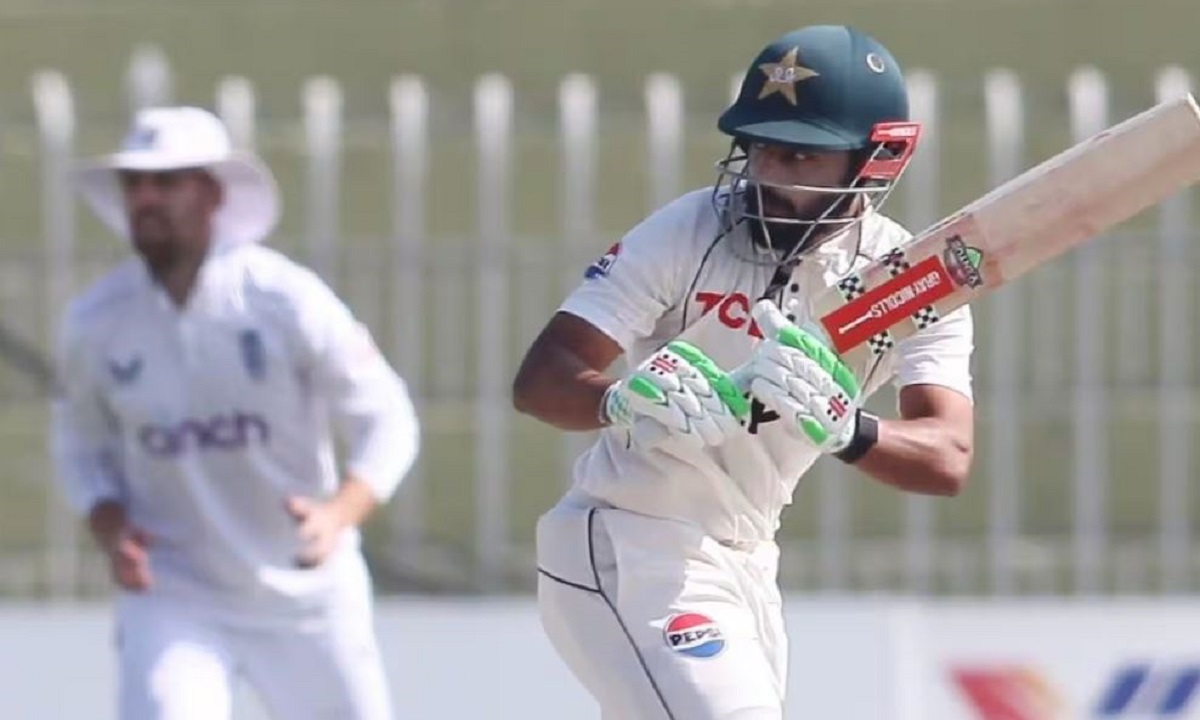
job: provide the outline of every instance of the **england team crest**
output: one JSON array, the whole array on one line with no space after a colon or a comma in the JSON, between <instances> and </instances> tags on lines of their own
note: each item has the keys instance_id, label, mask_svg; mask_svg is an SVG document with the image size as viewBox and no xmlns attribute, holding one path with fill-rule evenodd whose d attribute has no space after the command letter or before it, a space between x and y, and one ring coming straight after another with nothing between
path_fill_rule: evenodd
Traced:
<instances>
[{"instance_id":1,"label":"england team crest","mask_svg":"<svg viewBox=\"0 0 1200 720\"><path fill-rule=\"evenodd\" d=\"M135 382L139 376L142 369L142 361L141 357L135 356L125 362L121 362L115 359L109 359L107 363L109 371L115 383L121 386L129 385Z\"/></svg>"},{"instance_id":2,"label":"england team crest","mask_svg":"<svg viewBox=\"0 0 1200 720\"><path fill-rule=\"evenodd\" d=\"M241 332L239 340L241 355L244 367L248 375L253 379L257 381L264 379L266 375L266 355L261 335L256 329L249 329Z\"/></svg>"},{"instance_id":3,"label":"england team crest","mask_svg":"<svg viewBox=\"0 0 1200 720\"><path fill-rule=\"evenodd\" d=\"M156 144L158 137L158 132L157 128L149 126L140 126L134 128L127 136L124 141L124 149L128 151L145 150L152 149Z\"/></svg>"}]
</instances>

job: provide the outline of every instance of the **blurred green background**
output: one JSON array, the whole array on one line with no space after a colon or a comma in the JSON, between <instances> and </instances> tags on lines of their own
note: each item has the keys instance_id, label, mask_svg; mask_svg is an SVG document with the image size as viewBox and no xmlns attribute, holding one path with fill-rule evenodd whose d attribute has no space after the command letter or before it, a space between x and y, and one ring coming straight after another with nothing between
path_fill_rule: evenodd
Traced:
<instances>
[{"instance_id":1,"label":"blurred green background","mask_svg":"<svg viewBox=\"0 0 1200 720\"><path fill-rule=\"evenodd\" d=\"M992 68L1010 68L1021 78L1027 110L1027 166L1070 143L1066 77L1083 64L1098 67L1110 82L1111 118L1121 119L1153 103L1153 74L1168 63L1200 70L1194 0L823 0L815 2L760 0L463 0L375 2L359 0L0 1L0 320L8 333L44 353L48 347L39 141L29 86L35 71L62 71L73 90L80 153L104 151L117 141L130 112L125 74L131 55L143 42L159 45L171 63L176 101L210 105L219 79L236 74L252 81L258 100L259 148L281 179L287 215L274 244L305 260L305 157L300 95L307 79L326 74L344 90L345 142L342 171L338 287L375 329L383 347L392 348L391 163L387 90L393 77L414 73L426 82L431 102L426 298L439 283L463 283L467 308L477 307L469 282L476 231L476 165L471 93L480 75L499 72L511 79L515 95L512 212L515 247L506 259L516 281L555 277L588 260L561 251L562 205L557 93L564 75L585 72L597 81L600 111L595 255L650 210L643 87L648 73L668 72L681 80L686 106L684 188L706 185L725 144L713 125L729 94L729 81L773 37L805 24L851 23L882 39L908 70L925 69L936 76L940 105L937 210L948 213L988 189L982 80ZM432 355L422 375L408 379L425 404L423 513L426 533L416 566L393 562L394 528L383 515L371 525L371 555L384 591L474 591L480 587L476 571L472 386L434 388ZM1153 544L1157 530L1158 314L1147 318L1148 371L1118 380L1114 368L1124 340L1110 331L1105 340L1107 468L1112 479L1108 528L1141 572L1132 583L1154 583ZM11 361L0 363L0 451L8 461L0 477L0 556L10 593L46 593L48 473L44 449L44 395ZM1022 383L1022 538L1048 579L1030 588L1069 590L1068 536L1072 523L1070 367L1043 381ZM934 501L939 569L932 591L986 592L983 543L988 525L988 304L980 303L976 375L980 383L977 464L971 486L960 499ZM560 444L555 433L513 413L510 477L511 562L500 589L526 591L533 576L529 553L534 521L562 489ZM904 497L849 473L853 546L846 583L853 590L893 589L904 585L893 558L907 513ZM1121 289L1150 296L1160 270L1152 212L1121 230L1133 255L1103 252L1106 308L1112 309ZM805 483L785 519L785 583L799 590L814 588L818 521L815 484ZM119 256L123 248L80 212L81 283ZM1018 377L1028 377L1037 354L1071 357L1070 329L1056 349L1034 347L1024 321ZM513 322L511 346L495 353L513 369L530 338L527 323ZM547 281L539 306L547 315L562 294ZM1054 267L1068 297L1072 278L1069 260ZM102 569L91 562L81 587L98 588ZM1191 246L1173 272L1190 273L1198 257ZM898 213L910 200L902 188L887 209ZM426 312L426 337L445 318ZM1119 586L1114 565L1106 567L1106 588ZM1026 302L1023 321L1040 310ZM1194 365L1188 363L1188 386L1196 383Z\"/></svg>"}]
</instances>

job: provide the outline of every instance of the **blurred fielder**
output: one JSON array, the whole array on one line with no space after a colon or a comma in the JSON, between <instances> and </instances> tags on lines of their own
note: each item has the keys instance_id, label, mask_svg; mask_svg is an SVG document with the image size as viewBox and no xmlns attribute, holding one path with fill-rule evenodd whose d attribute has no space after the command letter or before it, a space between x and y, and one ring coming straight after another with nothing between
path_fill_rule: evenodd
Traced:
<instances>
[{"instance_id":1,"label":"blurred fielder","mask_svg":"<svg viewBox=\"0 0 1200 720\"><path fill-rule=\"evenodd\" d=\"M273 175L255 156L232 151L226 129L214 115L194 107L153 108L138 112L119 152L82 166L77 178L82 197L110 230L131 241L135 254L73 301L62 324L59 368L61 391L54 413L54 456L66 494L108 557L115 582L120 719L217 719L231 717L231 678L246 677L276 719L390 719L389 694L372 624L372 584L360 550L359 525L378 504L388 500L418 454L419 428L405 385L377 350L368 331L314 273L259 244L278 223L279 200ZM336 476L333 430L345 445L344 476Z\"/></svg>"},{"instance_id":2,"label":"blurred fielder","mask_svg":"<svg viewBox=\"0 0 1200 720\"><path fill-rule=\"evenodd\" d=\"M954 496L967 478L973 443L972 318L966 306L892 348L873 364L849 368L827 347L818 331L810 332L810 298L864 264L911 240L911 234L879 211L910 158L918 128L909 122L905 83L894 57L877 41L847 26L817 26L784 34L755 56L735 101L717 123L733 140L714 187L687 193L646 218L594 265L531 346L514 383L515 407L565 431L602 430L596 443L577 460L572 488L538 523L539 607L544 628L561 657L599 703L605 720L638 718L770 720L783 717L788 651L777 579L779 549L773 539L800 477L826 453L901 491ZM860 407L890 377L899 387L899 418L880 419ZM633 369L618 380L603 373L623 353Z\"/></svg>"}]
</instances>

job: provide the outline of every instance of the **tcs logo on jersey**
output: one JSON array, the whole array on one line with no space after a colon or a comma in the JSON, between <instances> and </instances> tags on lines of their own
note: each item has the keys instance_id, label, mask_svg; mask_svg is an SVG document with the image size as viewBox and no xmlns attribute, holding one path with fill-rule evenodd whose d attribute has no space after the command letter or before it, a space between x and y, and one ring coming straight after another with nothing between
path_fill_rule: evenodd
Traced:
<instances>
[{"instance_id":1,"label":"tcs logo on jersey","mask_svg":"<svg viewBox=\"0 0 1200 720\"><path fill-rule=\"evenodd\" d=\"M757 324L750 315L751 303L748 297L744 293L736 292L728 294L708 291L698 291L694 297L695 301L701 305L702 316L714 311L718 320L724 326L734 330L742 330L752 337L761 339L763 335Z\"/></svg>"}]
</instances>

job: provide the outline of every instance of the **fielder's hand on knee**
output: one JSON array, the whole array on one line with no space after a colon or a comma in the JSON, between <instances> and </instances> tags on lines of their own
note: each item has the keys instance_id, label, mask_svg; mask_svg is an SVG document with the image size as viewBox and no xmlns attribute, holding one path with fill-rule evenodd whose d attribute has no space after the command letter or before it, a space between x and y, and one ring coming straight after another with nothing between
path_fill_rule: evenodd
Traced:
<instances>
[{"instance_id":1,"label":"fielder's hand on knee","mask_svg":"<svg viewBox=\"0 0 1200 720\"><path fill-rule=\"evenodd\" d=\"M734 434L744 432L742 424L749 412L749 404L730 376L695 346L682 341L674 341L654 354L606 391L602 405L602 416L609 424L630 429L632 443L642 447L652 447L672 437L695 447L719 445Z\"/></svg>"},{"instance_id":2,"label":"fielder's hand on knee","mask_svg":"<svg viewBox=\"0 0 1200 720\"><path fill-rule=\"evenodd\" d=\"M788 321L777 306L768 301L762 301L754 307L754 318L765 335L752 358L738 376L759 401L779 415L789 429L824 452L838 452L847 446L855 434L856 416L861 394L859 383L851 370L819 338Z\"/></svg>"}]
</instances>

